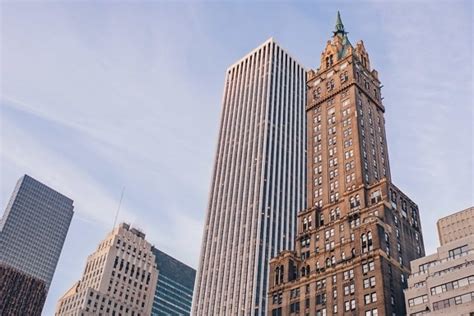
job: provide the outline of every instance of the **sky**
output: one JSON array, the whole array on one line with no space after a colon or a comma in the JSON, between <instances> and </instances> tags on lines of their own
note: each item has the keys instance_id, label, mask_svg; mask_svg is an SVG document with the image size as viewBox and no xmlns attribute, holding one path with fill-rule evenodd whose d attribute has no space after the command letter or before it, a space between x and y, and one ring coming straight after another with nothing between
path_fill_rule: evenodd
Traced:
<instances>
[{"instance_id":1,"label":"sky","mask_svg":"<svg viewBox=\"0 0 474 316\"><path fill-rule=\"evenodd\" d=\"M337 9L341 11L342 18L352 44L362 39L382 82L391 173L394 183L419 205L427 254L435 251L438 244L435 223L438 218L474 205L473 135L473 5L470 1L332 2L245 2L241 1L205 2L32 1L28 2L1 1L0 33L0 202L3 212L18 178L26 173L74 199L75 213L42 314L53 315L57 299L81 277L86 258L112 228L122 189L124 193L118 221L127 221L144 230L148 240L158 248L193 267L197 265L217 138L225 71L228 67L271 36L307 69L318 68L321 53L334 27Z\"/></svg>"}]
</instances>

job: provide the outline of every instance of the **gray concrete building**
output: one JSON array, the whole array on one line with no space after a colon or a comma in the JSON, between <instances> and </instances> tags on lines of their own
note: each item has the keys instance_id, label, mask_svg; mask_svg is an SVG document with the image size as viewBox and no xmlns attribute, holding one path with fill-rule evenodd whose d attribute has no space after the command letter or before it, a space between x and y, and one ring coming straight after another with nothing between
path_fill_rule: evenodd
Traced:
<instances>
[{"instance_id":1,"label":"gray concrete building","mask_svg":"<svg viewBox=\"0 0 474 316\"><path fill-rule=\"evenodd\" d=\"M47 291L51 283L73 215L73 200L56 191L27 175L23 175L18 181L10 200L0 221L0 263L18 270L45 282Z\"/></svg>"},{"instance_id":2,"label":"gray concrete building","mask_svg":"<svg viewBox=\"0 0 474 316\"><path fill-rule=\"evenodd\" d=\"M405 298L409 316L415 316L428 315L432 316L441 315L452 315L469 316L474 315L474 234L465 234L466 229L474 218L472 208L462 211L438 220L438 225L441 244L436 253L418 259L411 262L411 274L408 280L408 287L405 291Z\"/></svg>"},{"instance_id":3,"label":"gray concrete building","mask_svg":"<svg viewBox=\"0 0 474 316\"><path fill-rule=\"evenodd\" d=\"M304 68L271 38L229 67L226 72L218 143L202 243L201 253L195 286L192 315L262 315L266 313L266 294L268 282L268 261L281 250L292 249L296 230L296 213L305 208L305 135L306 73Z\"/></svg>"}]
</instances>

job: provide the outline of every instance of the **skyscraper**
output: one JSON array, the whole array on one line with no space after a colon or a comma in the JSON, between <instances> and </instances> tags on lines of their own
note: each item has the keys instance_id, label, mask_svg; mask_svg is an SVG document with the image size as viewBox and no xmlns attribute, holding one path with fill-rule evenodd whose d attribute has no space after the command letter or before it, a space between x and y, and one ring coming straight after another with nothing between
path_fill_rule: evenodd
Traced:
<instances>
[{"instance_id":1,"label":"skyscraper","mask_svg":"<svg viewBox=\"0 0 474 316\"><path fill-rule=\"evenodd\" d=\"M153 248L154 253L158 271L158 278L151 315L154 316L190 316L194 283L196 271L183 263L173 258L160 250Z\"/></svg>"},{"instance_id":2,"label":"skyscraper","mask_svg":"<svg viewBox=\"0 0 474 316\"><path fill-rule=\"evenodd\" d=\"M151 244L145 240L145 234L136 228L131 228L128 224L122 223L110 233L99 245L96 251L89 256L81 280L77 282L59 299L56 310L55 315L66 315L70 316L87 315L110 315L114 316L125 315L135 316L144 315L150 315L157 281L157 272L155 259Z\"/></svg>"},{"instance_id":3,"label":"skyscraper","mask_svg":"<svg viewBox=\"0 0 474 316\"><path fill-rule=\"evenodd\" d=\"M197 315L260 315L266 312L266 294L268 278L268 260L282 249L292 249L296 228L296 213L305 207L305 118L304 111L306 96L305 69L272 39L270 39L227 69L222 104L221 124L204 231L198 272L195 284L192 314Z\"/></svg>"},{"instance_id":4,"label":"skyscraper","mask_svg":"<svg viewBox=\"0 0 474 316\"><path fill-rule=\"evenodd\" d=\"M45 282L46 290L49 288L69 227L73 214L73 201L69 198L52 189L29 176L25 175L19 179L0 223L0 263L13 268Z\"/></svg>"},{"instance_id":5,"label":"skyscraper","mask_svg":"<svg viewBox=\"0 0 474 316\"><path fill-rule=\"evenodd\" d=\"M377 315L405 315L403 290L407 285L406 280L410 270L410 261L424 255L424 248L417 205L398 189L391 180L385 128L384 111L380 90L381 86L377 71L371 68L369 57L362 41L353 46L350 42L338 12L335 30L322 53L320 68L307 73L308 96L306 110L308 126L307 132L308 146L307 209L298 214L298 232L296 238L296 251L284 251L270 262L269 315L288 315L293 312L305 315L323 315L344 314L372 316Z\"/></svg>"}]
</instances>

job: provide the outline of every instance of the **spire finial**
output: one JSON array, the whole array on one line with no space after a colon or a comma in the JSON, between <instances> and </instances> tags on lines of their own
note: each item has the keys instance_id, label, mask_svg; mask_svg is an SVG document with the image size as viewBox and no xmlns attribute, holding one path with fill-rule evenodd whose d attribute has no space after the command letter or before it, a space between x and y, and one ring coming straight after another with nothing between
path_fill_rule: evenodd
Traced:
<instances>
[{"instance_id":1,"label":"spire finial","mask_svg":"<svg viewBox=\"0 0 474 316\"><path fill-rule=\"evenodd\" d=\"M337 16L336 23L335 27L334 36L341 34L343 37L346 34L339 11L337 11Z\"/></svg>"}]
</instances>

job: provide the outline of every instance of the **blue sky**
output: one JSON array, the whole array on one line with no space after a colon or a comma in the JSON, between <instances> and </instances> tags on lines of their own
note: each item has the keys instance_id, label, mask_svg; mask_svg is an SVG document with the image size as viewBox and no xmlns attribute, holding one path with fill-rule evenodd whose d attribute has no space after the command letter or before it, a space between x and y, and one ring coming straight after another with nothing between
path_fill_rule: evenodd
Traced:
<instances>
[{"instance_id":1,"label":"blue sky","mask_svg":"<svg viewBox=\"0 0 474 316\"><path fill-rule=\"evenodd\" d=\"M340 10L351 41L363 40L382 81L391 169L394 183L419 204L427 252L432 252L438 243L435 227L436 218L473 205L473 41L472 4L468 1L412 1L392 2L372 1L353 4L326 2L275 2L7 2L1 2L1 146L0 205L4 208L18 178L25 172L75 199L75 214L44 310L44 315L52 315L57 299L80 277L87 256L112 227L122 187L126 188L119 218L140 226L157 247L194 267L197 265L220 114L220 103L225 71L229 65L272 36L308 69L319 66L320 54L334 27L336 11Z\"/></svg>"}]
</instances>

